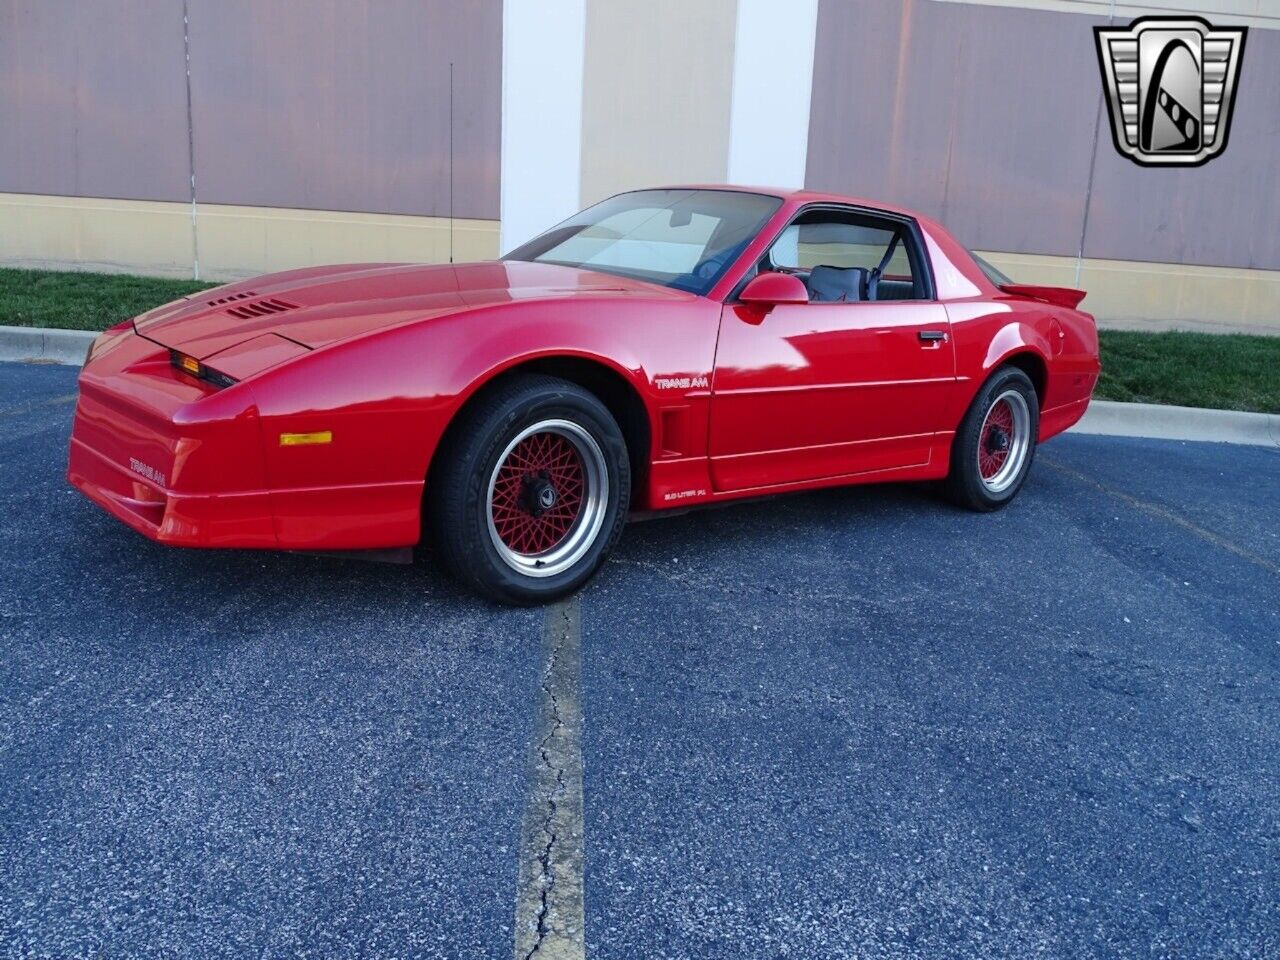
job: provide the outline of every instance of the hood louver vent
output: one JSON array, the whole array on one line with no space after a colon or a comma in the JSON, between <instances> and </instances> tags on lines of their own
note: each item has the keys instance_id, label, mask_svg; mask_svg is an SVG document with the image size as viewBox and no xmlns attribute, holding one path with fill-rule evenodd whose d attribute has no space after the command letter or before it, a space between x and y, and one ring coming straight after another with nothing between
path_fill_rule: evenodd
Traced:
<instances>
[{"instance_id":1,"label":"hood louver vent","mask_svg":"<svg viewBox=\"0 0 1280 960\"><path fill-rule=\"evenodd\" d=\"M207 305L213 307L224 305L235 301L244 299L255 296L255 292L247 291L208 301Z\"/></svg>"},{"instance_id":2,"label":"hood louver vent","mask_svg":"<svg viewBox=\"0 0 1280 960\"><path fill-rule=\"evenodd\" d=\"M296 304L278 299L271 298L257 301L250 303L228 308L225 312L240 319L248 319L276 314L297 308Z\"/></svg>"}]
</instances>

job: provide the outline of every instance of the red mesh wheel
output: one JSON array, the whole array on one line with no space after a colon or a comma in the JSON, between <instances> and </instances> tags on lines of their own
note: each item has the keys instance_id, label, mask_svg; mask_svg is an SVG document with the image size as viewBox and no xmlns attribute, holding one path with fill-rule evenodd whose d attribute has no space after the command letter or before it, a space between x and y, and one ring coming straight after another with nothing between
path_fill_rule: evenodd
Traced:
<instances>
[{"instance_id":1,"label":"red mesh wheel","mask_svg":"<svg viewBox=\"0 0 1280 960\"><path fill-rule=\"evenodd\" d=\"M984 422L979 440L979 469L982 477L986 480L990 480L998 474L1008 459L1014 438L1014 412L1008 400L1002 398L992 406Z\"/></svg>"},{"instance_id":2,"label":"red mesh wheel","mask_svg":"<svg viewBox=\"0 0 1280 960\"><path fill-rule=\"evenodd\" d=\"M502 543L517 554L533 556L552 550L567 537L582 513L585 488L585 472L582 458L572 442L557 432L542 431L525 436L510 452L498 468L492 489L490 508L494 529Z\"/></svg>"}]
</instances>

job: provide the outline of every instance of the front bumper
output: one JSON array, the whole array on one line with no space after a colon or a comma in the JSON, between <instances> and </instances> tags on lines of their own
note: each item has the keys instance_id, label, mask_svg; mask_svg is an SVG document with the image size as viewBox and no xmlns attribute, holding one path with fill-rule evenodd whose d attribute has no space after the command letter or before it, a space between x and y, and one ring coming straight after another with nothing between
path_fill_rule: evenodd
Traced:
<instances>
[{"instance_id":1,"label":"front bumper","mask_svg":"<svg viewBox=\"0 0 1280 960\"><path fill-rule=\"evenodd\" d=\"M407 435L423 426L415 414L374 409L329 410L318 425L314 413L260 415L259 385L243 382L221 389L173 368L168 349L130 332L118 330L92 356L82 371L69 457L68 481L112 516L154 541L183 546L320 550L357 550L406 547L418 543L425 462L417 463L420 448L387 446L385 437ZM325 446L265 446L264 436L332 429L339 440ZM375 458L391 448L403 462L387 464ZM387 418L398 416L404 427L398 431L387 426Z\"/></svg>"},{"instance_id":2,"label":"front bumper","mask_svg":"<svg viewBox=\"0 0 1280 960\"><path fill-rule=\"evenodd\" d=\"M109 514L150 539L171 545L201 547L250 547L273 548L277 546L269 494L263 491L226 494L186 494L166 489L117 463L73 435L70 448L68 479L72 485Z\"/></svg>"},{"instance_id":3,"label":"front bumper","mask_svg":"<svg viewBox=\"0 0 1280 960\"><path fill-rule=\"evenodd\" d=\"M81 372L79 398L74 419L67 475L71 484L108 513L150 539L174 545L209 547L277 547L270 497L265 484L260 435L251 403L243 411L244 399L224 404L210 387L171 368L167 350L136 335L118 337L106 351L97 352ZM210 409L194 415L193 404L209 400Z\"/></svg>"}]
</instances>

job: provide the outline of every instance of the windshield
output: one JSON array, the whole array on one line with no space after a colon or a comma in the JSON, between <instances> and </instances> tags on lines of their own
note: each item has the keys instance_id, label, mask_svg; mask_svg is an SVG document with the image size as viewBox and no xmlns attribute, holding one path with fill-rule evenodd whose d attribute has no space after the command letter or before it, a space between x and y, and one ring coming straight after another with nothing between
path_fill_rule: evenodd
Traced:
<instances>
[{"instance_id":1,"label":"windshield","mask_svg":"<svg viewBox=\"0 0 1280 960\"><path fill-rule=\"evenodd\" d=\"M550 263L634 278L703 295L709 291L782 203L778 198L731 190L640 190L615 196L591 207L509 253L504 259Z\"/></svg>"}]
</instances>

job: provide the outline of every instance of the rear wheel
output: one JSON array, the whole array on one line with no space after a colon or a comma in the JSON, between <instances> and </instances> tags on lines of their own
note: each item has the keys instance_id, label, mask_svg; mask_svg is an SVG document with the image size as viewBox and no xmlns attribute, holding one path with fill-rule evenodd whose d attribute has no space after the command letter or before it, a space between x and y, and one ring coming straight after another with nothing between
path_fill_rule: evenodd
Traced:
<instances>
[{"instance_id":1,"label":"rear wheel","mask_svg":"<svg viewBox=\"0 0 1280 960\"><path fill-rule=\"evenodd\" d=\"M991 511L1007 505L1016 495L1025 480L1034 458L1038 428L1039 408L1034 386L1023 371L1014 367L1005 367L998 370L982 388L964 418L953 442L950 472L945 483L948 494L957 504L981 511Z\"/></svg>"},{"instance_id":2,"label":"rear wheel","mask_svg":"<svg viewBox=\"0 0 1280 960\"><path fill-rule=\"evenodd\" d=\"M613 417L595 396L572 383L547 376L519 375L495 386L468 408L439 453L429 497L432 542L448 567L461 579L491 597L505 602L529 604L554 600L580 587L598 568L620 534L630 496L630 471L624 439Z\"/></svg>"}]
</instances>

